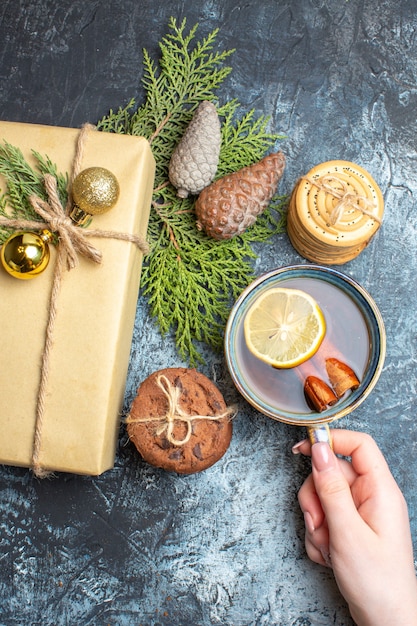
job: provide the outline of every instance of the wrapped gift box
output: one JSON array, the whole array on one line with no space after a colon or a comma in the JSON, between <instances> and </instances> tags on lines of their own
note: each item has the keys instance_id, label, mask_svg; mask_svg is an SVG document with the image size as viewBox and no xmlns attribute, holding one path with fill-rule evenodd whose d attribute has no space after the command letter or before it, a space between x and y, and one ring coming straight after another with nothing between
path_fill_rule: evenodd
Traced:
<instances>
[{"instance_id":1,"label":"wrapped gift box","mask_svg":"<svg viewBox=\"0 0 417 626\"><path fill-rule=\"evenodd\" d=\"M64 272L58 298L42 427L39 463L45 470L97 475L113 467L121 415L139 287L142 254L135 244L124 240L90 237L89 241L103 254L102 264L81 257L76 268ZM28 467L32 464L36 408L52 280L56 256L55 248L51 245L51 262L42 274L30 280L18 280L9 275L0 266L0 346L3 362L0 371L0 463ZM94 218L91 228L146 236L154 180L155 162L148 142L145 138L92 131L88 135L83 154L82 169L99 165L113 172L120 184L120 194L116 206L109 212ZM35 165L32 150L50 158L60 173L70 172L79 130L38 125L0 122L0 139L20 148L28 162ZM7 184L0 178L0 188L4 193Z\"/></svg>"}]
</instances>

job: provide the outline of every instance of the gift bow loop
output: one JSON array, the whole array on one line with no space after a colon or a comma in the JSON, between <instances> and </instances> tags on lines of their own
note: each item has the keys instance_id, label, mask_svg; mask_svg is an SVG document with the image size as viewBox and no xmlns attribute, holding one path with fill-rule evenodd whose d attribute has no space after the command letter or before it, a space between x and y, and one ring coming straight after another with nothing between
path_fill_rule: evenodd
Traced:
<instances>
[{"instance_id":1,"label":"gift bow loop","mask_svg":"<svg viewBox=\"0 0 417 626\"><path fill-rule=\"evenodd\" d=\"M45 174L44 180L49 202L47 202L37 196L30 196L29 201L36 212L44 221L51 231L57 234L65 252L67 270L72 269L78 265L78 253L97 263L101 263L102 259L102 253L86 240L87 238L83 229L76 225L66 214L59 198L56 178L50 174Z\"/></svg>"}]
</instances>

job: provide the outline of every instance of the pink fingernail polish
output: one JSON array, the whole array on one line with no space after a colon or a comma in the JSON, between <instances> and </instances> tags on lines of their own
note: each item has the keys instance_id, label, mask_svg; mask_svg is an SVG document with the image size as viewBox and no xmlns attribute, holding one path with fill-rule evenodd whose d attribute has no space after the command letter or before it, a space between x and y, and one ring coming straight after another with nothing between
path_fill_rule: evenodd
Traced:
<instances>
[{"instance_id":1,"label":"pink fingernail polish","mask_svg":"<svg viewBox=\"0 0 417 626\"><path fill-rule=\"evenodd\" d=\"M305 511L304 514L304 520L307 532L308 531L311 535L315 530L315 528L313 519L311 514L307 511Z\"/></svg>"},{"instance_id":2,"label":"pink fingernail polish","mask_svg":"<svg viewBox=\"0 0 417 626\"><path fill-rule=\"evenodd\" d=\"M307 440L305 439L304 439L300 441L292 447L292 453L296 455L299 454L300 454L300 448L305 444Z\"/></svg>"},{"instance_id":3,"label":"pink fingernail polish","mask_svg":"<svg viewBox=\"0 0 417 626\"><path fill-rule=\"evenodd\" d=\"M333 459L331 449L328 443L320 442L312 445L312 456L313 464L316 470L320 472L325 471L333 467Z\"/></svg>"},{"instance_id":4,"label":"pink fingernail polish","mask_svg":"<svg viewBox=\"0 0 417 626\"><path fill-rule=\"evenodd\" d=\"M332 568L332 564L331 557L328 546L322 546L319 548L326 566Z\"/></svg>"}]
</instances>

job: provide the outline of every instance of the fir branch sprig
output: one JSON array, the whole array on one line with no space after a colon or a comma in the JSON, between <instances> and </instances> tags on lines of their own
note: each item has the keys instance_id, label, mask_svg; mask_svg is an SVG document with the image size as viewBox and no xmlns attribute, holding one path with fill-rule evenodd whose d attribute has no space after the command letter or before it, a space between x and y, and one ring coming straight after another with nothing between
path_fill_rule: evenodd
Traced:
<instances>
[{"instance_id":1,"label":"fir branch sprig","mask_svg":"<svg viewBox=\"0 0 417 626\"><path fill-rule=\"evenodd\" d=\"M144 50L144 83L146 98L143 106L137 107L134 98L125 106L111 112L98 123L98 128L103 131L148 137L157 164L148 235L152 253L144 260L142 291L148 299L151 313L156 319L163 335L174 329L176 345L180 355L192 365L202 361L199 341L218 349L222 346L224 328L232 303L253 278L254 242L270 242L273 235L283 231L285 197L277 195L252 227L240 236L221 242L214 241L196 228L194 208L195 197L180 199L167 179L170 158L200 102L204 100L215 101L215 91L232 71L223 64L233 51L213 52L217 29L201 41L194 42L198 24L185 34L185 19L179 26L173 17L170 22L171 32L160 42L161 58L158 66ZM47 200L43 181L48 172L57 178L59 196L64 207L67 200L68 175L60 174L49 158L32 151L35 167L26 162L20 150L7 143L0 147L0 172L6 180L7 188L0 197L0 216L39 220L27 198L33 194ZM267 131L269 119L263 116L256 118L252 110L239 119L237 113L240 105L235 99L217 108L222 121L222 142L217 177L259 161L281 137ZM10 233L8 229L0 227L0 244Z\"/></svg>"},{"instance_id":2,"label":"fir branch sprig","mask_svg":"<svg viewBox=\"0 0 417 626\"><path fill-rule=\"evenodd\" d=\"M61 202L65 205L67 197L68 174L60 174L48 156L43 156L34 150L32 152L35 162L35 168L28 162L19 148L5 142L0 148L0 174L4 177L6 184L6 189L2 191L0 202L0 215L9 218L42 221L29 202L29 196L35 195L47 201L44 183L44 177L47 173L53 175L57 180L59 194ZM4 242L13 231L5 227L0 227L0 243Z\"/></svg>"},{"instance_id":3,"label":"fir branch sprig","mask_svg":"<svg viewBox=\"0 0 417 626\"><path fill-rule=\"evenodd\" d=\"M232 69L223 65L234 50L213 52L218 30L214 31L201 41L194 42L198 24L185 33L186 21L178 25L173 17L169 24L170 31L160 43L161 57L157 65L144 50L144 76L142 80L146 95L144 104L136 108L135 99L131 99L126 106L110 112L97 125L103 131L144 136L148 138L156 161L156 177L148 232L151 254L145 259L142 280L142 292L148 299L151 313L156 319L162 334L174 330L176 345L180 356L193 365L203 361L199 342L206 343L216 349L221 349L225 324L233 302L254 277L252 263L256 256L252 247L253 243L271 241L273 235L284 230L284 210L285 198L277 195L252 228L232 240L216 242L195 228L194 198L179 199L168 180L168 166L173 151L181 138L199 103L204 100L216 101L215 93ZM282 137L267 130L269 119L264 116L256 117L252 110L238 120L237 113L240 105L235 99L217 108L222 122L222 142L217 177L259 161Z\"/></svg>"},{"instance_id":4,"label":"fir branch sprig","mask_svg":"<svg viewBox=\"0 0 417 626\"><path fill-rule=\"evenodd\" d=\"M270 119L262 115L255 120L255 110L248 111L241 119L236 119L236 112L239 107L239 103L235 100L219 108L218 111L219 115L224 117L222 128L222 138L220 159L217 174L217 178L251 164L260 159L274 144L280 136L268 132L267 127Z\"/></svg>"}]
</instances>

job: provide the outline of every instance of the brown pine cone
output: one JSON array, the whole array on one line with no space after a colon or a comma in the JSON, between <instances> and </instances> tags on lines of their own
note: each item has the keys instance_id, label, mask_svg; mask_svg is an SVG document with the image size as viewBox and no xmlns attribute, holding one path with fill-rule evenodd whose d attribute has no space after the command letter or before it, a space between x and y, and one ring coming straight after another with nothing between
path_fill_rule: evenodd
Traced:
<instances>
[{"instance_id":1,"label":"brown pine cone","mask_svg":"<svg viewBox=\"0 0 417 626\"><path fill-rule=\"evenodd\" d=\"M221 178L202 190L197 200L195 207L197 219L197 228L217 240L229 239L244 232L248 228L253 225L260 213L267 208L276 191L278 183L282 176L285 166L285 157L281 151L266 156L259 162L227 175Z\"/></svg>"}]
</instances>

